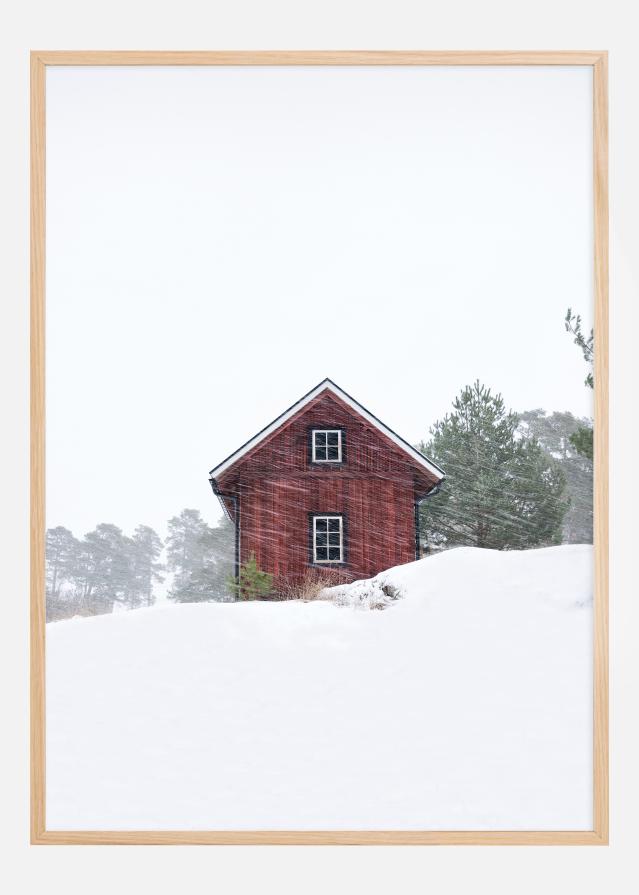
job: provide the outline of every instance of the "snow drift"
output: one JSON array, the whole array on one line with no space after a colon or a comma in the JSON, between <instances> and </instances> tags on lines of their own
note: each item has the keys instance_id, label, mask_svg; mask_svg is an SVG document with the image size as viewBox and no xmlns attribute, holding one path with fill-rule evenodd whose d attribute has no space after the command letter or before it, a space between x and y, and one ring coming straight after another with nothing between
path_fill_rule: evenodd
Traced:
<instances>
[{"instance_id":1,"label":"snow drift","mask_svg":"<svg viewBox=\"0 0 639 895\"><path fill-rule=\"evenodd\" d=\"M341 603L371 605L382 594L393 605L384 612L356 612L327 602L169 605L47 626L47 827L53 829L584 829L592 827L592 547L566 546L532 551L502 553L463 548L389 570L374 579L338 589Z\"/></svg>"}]
</instances>

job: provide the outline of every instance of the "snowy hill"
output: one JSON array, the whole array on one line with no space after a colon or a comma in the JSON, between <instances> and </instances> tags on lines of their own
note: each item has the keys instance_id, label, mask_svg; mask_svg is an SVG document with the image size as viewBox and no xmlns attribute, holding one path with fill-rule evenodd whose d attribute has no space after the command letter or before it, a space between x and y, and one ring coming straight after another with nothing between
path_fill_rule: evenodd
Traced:
<instances>
[{"instance_id":1,"label":"snowy hill","mask_svg":"<svg viewBox=\"0 0 639 895\"><path fill-rule=\"evenodd\" d=\"M400 591L402 596L383 612L363 612L325 602L164 605L115 615L55 623L47 627L47 825L49 829L542 829L591 828L592 628L591 594L592 547L566 546L533 551L500 553L463 548L393 569L371 580L340 589L339 600L355 605Z\"/></svg>"}]
</instances>

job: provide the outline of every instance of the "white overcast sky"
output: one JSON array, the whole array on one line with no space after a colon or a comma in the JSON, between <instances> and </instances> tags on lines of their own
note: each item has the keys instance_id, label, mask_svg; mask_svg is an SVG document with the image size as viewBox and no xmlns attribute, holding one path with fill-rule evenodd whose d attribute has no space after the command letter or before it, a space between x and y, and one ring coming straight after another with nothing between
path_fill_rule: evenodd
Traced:
<instances>
[{"instance_id":1,"label":"white overcast sky","mask_svg":"<svg viewBox=\"0 0 639 895\"><path fill-rule=\"evenodd\" d=\"M47 524L68 526L79 536L101 521L114 522L129 532L140 522L164 531L167 517L194 506L212 523L220 513L207 481L207 471L327 375L411 442L422 439L462 387L479 377L517 411L539 407L591 416L591 393L584 387L585 365L562 325L567 305L580 311L589 327L592 316L591 70L587 67L476 68L52 67L47 72Z\"/></svg>"}]
</instances>

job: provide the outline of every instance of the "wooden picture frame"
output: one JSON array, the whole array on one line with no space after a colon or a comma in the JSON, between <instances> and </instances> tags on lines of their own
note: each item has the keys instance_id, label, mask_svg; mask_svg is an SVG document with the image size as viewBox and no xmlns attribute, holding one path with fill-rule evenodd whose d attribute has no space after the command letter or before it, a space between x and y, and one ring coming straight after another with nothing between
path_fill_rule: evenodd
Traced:
<instances>
[{"instance_id":1,"label":"wooden picture frame","mask_svg":"<svg viewBox=\"0 0 639 895\"><path fill-rule=\"evenodd\" d=\"M31 55L31 558L31 842L35 844L380 844L549 845L600 845L608 843L608 321L608 168L607 53L598 51L486 52L399 51L333 52L240 52L34 51ZM257 831L52 831L45 828L45 598L44 577L45 547L45 174L45 78L47 66L186 66L201 66L588 66L593 77L594 289L595 300L594 323L598 347L595 358L594 423L595 462L594 467L594 630L593 829L588 831L391 831Z\"/></svg>"}]
</instances>

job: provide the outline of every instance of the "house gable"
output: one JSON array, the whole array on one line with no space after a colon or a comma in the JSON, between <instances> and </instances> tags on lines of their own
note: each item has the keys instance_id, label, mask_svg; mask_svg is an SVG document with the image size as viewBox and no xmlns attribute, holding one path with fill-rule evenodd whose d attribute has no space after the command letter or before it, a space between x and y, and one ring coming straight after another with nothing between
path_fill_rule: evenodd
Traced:
<instances>
[{"instance_id":1,"label":"house gable","mask_svg":"<svg viewBox=\"0 0 639 895\"><path fill-rule=\"evenodd\" d=\"M344 433L344 448L345 462L341 464L325 464L335 471L338 466L348 466L350 474L357 471L382 474L387 473L388 457L392 457L395 464L411 469L432 486L442 481L444 477L443 470L429 460L329 379L327 378L209 472L214 487L246 472L250 460L251 476L258 476L284 463L290 471L318 472L310 454L311 429L342 429Z\"/></svg>"}]
</instances>

